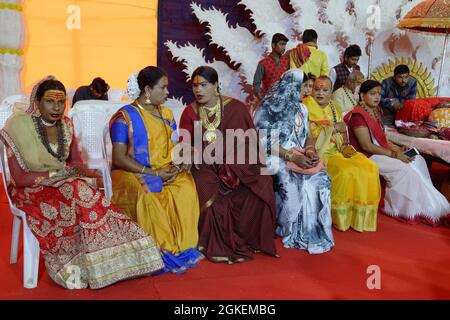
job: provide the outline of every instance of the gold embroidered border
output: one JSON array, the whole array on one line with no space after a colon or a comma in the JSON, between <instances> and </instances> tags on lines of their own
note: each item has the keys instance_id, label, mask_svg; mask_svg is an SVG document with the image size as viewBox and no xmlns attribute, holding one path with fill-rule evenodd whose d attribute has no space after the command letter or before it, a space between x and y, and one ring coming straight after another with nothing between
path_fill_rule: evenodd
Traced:
<instances>
[{"instance_id":1,"label":"gold embroidered border","mask_svg":"<svg viewBox=\"0 0 450 320\"><path fill-rule=\"evenodd\" d=\"M0 136L9 147L9 149L13 152L16 159L21 169L25 171L26 172L30 172L30 170L26 164L26 163L20 152L13 141L8 134L4 129L0 129Z\"/></svg>"},{"instance_id":2,"label":"gold embroidered border","mask_svg":"<svg viewBox=\"0 0 450 320\"><path fill-rule=\"evenodd\" d=\"M88 229L95 229L99 227L105 223L108 218L109 220L110 216L117 218L121 220L124 220L124 214L119 213L112 210L108 210L107 212L102 219L97 222L93 224L86 223L82 222L80 222L80 226L83 228ZM131 220L126 220L125 221L129 221Z\"/></svg>"},{"instance_id":3,"label":"gold embroidered border","mask_svg":"<svg viewBox=\"0 0 450 320\"><path fill-rule=\"evenodd\" d=\"M102 288L113 283L132 277L149 274L153 272L164 268L164 264L159 253L159 250L150 237L146 237L141 239L126 243L113 248L104 249L96 252L85 254L80 254L75 257L58 272L51 277L62 286L66 287L71 275L66 271L71 270L75 267L80 269L79 288L85 288L89 285L93 289Z\"/></svg>"},{"instance_id":4,"label":"gold embroidered border","mask_svg":"<svg viewBox=\"0 0 450 320\"><path fill-rule=\"evenodd\" d=\"M64 116L63 120L63 125L66 142L67 142L65 148L65 160L66 158L66 161L70 154L70 147L72 143L73 131L73 127L71 122L70 119L69 119Z\"/></svg>"}]
</instances>

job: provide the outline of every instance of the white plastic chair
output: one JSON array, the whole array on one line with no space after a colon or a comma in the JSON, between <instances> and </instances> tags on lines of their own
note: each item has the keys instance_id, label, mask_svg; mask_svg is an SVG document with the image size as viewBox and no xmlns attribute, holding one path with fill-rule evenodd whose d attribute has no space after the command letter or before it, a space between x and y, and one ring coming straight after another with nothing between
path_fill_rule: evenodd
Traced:
<instances>
[{"instance_id":1,"label":"white plastic chair","mask_svg":"<svg viewBox=\"0 0 450 320\"><path fill-rule=\"evenodd\" d=\"M77 102L72 109L68 112L68 117L71 118L74 126L74 133L78 140L81 148L83 158L86 162L89 169L97 169L102 170L104 166L104 161L102 147L103 133L103 129L115 112L124 105L124 103L96 100L86 100Z\"/></svg>"},{"instance_id":2,"label":"white plastic chair","mask_svg":"<svg viewBox=\"0 0 450 320\"><path fill-rule=\"evenodd\" d=\"M13 108L12 106L8 104L3 103L1 104L0 105L0 128L3 128L5 124L7 119L10 117L13 112Z\"/></svg>"},{"instance_id":3,"label":"white plastic chair","mask_svg":"<svg viewBox=\"0 0 450 320\"><path fill-rule=\"evenodd\" d=\"M119 89L110 89L108 92L108 101L115 102L123 102L124 94L125 94L123 90Z\"/></svg>"},{"instance_id":4,"label":"white plastic chair","mask_svg":"<svg viewBox=\"0 0 450 320\"><path fill-rule=\"evenodd\" d=\"M7 188L10 182L10 175L5 147L2 141L0 141L0 163L4 187L8 200L11 211L13 215L12 240L10 258L10 263L13 264L17 262L18 250L20 231L20 224L23 223L23 257L24 261L23 272L23 286L26 288L33 288L37 287L40 250L38 241L31 231L27 224L25 212L24 212L16 207L11 200Z\"/></svg>"},{"instance_id":5,"label":"white plastic chair","mask_svg":"<svg viewBox=\"0 0 450 320\"><path fill-rule=\"evenodd\" d=\"M109 123L106 123L103 129L102 137L103 137L101 145L102 149L102 154L104 162L104 165L102 169L102 173L105 196L109 199L113 198L112 197L112 181L110 173L111 172L112 156L112 145L109 128Z\"/></svg>"},{"instance_id":6,"label":"white plastic chair","mask_svg":"<svg viewBox=\"0 0 450 320\"><path fill-rule=\"evenodd\" d=\"M17 94L19 95L14 95L6 97L2 102L1 105L6 106L8 106L12 112L18 111L18 110L22 111L26 111L28 107L29 101L29 97L25 95L21 94Z\"/></svg>"},{"instance_id":7,"label":"white plastic chair","mask_svg":"<svg viewBox=\"0 0 450 320\"><path fill-rule=\"evenodd\" d=\"M68 109L70 109L72 105L72 103L73 97L76 91L76 89L66 89L66 93L68 104Z\"/></svg>"}]
</instances>

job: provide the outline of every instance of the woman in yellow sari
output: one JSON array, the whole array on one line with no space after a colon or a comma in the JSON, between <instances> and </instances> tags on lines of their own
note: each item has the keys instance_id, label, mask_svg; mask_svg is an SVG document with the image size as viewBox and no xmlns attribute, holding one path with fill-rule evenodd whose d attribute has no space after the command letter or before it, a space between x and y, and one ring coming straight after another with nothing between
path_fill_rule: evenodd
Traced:
<instances>
[{"instance_id":1,"label":"woman in yellow sari","mask_svg":"<svg viewBox=\"0 0 450 320\"><path fill-rule=\"evenodd\" d=\"M332 179L332 188L331 195L333 224L339 230L344 231L350 228L360 232L367 231L376 231L378 205L381 197L379 174L377 165L362 154L355 151L348 143L346 127L342 117L342 112L339 105L331 100L332 92L332 82L327 76L320 76L314 83L312 95L304 99L303 103L307 106L312 133L316 141L316 150L326 164L327 170Z\"/></svg>"},{"instance_id":2,"label":"woman in yellow sari","mask_svg":"<svg viewBox=\"0 0 450 320\"><path fill-rule=\"evenodd\" d=\"M112 172L113 194L112 200L154 238L161 249L166 272L183 273L189 268L195 266L204 256L196 250L198 238L199 201L193 177L185 168L172 165L172 154L174 144L178 141L176 124L172 112L161 104L166 101L168 81L164 72L156 67L146 67L137 74L132 75L128 82L128 93L136 99L131 105L124 106L110 120L110 129L113 146L113 165Z\"/></svg>"}]
</instances>

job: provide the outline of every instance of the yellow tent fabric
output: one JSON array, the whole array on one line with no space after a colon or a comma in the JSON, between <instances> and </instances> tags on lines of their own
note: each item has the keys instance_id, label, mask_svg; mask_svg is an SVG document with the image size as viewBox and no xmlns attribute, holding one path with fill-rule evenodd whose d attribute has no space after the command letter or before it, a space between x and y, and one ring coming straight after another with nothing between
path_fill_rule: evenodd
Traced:
<instances>
[{"instance_id":1,"label":"yellow tent fabric","mask_svg":"<svg viewBox=\"0 0 450 320\"><path fill-rule=\"evenodd\" d=\"M157 0L69 0L33 0L24 2L24 10L27 32L27 42L25 48L24 80L25 88L28 88L45 75L53 74L65 84L67 88L76 88L81 85L89 85L94 77L99 76L105 79L109 83L111 88L125 89L127 80L129 75L147 65L155 65L157 57Z\"/></svg>"}]
</instances>

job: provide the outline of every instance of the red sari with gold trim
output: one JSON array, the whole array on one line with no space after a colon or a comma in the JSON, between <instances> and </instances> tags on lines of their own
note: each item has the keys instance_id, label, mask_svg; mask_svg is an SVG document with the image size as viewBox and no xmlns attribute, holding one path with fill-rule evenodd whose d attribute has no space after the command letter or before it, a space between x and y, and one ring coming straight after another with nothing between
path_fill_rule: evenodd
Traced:
<instances>
[{"instance_id":1,"label":"red sari with gold trim","mask_svg":"<svg viewBox=\"0 0 450 320\"><path fill-rule=\"evenodd\" d=\"M48 152L41 141L36 129L33 125L33 115L18 112L8 119L4 129L0 130L0 137L6 147L11 178L11 182L7 189L15 206L25 212L29 227L38 240L49 276L58 284L68 289L79 289L89 287L94 289L101 288L127 278L147 275L164 267L158 248L153 239L106 198L95 186L95 179L77 175L73 167L83 165L70 120L64 116L62 123L65 140L65 161L59 161Z\"/></svg>"}]
</instances>

